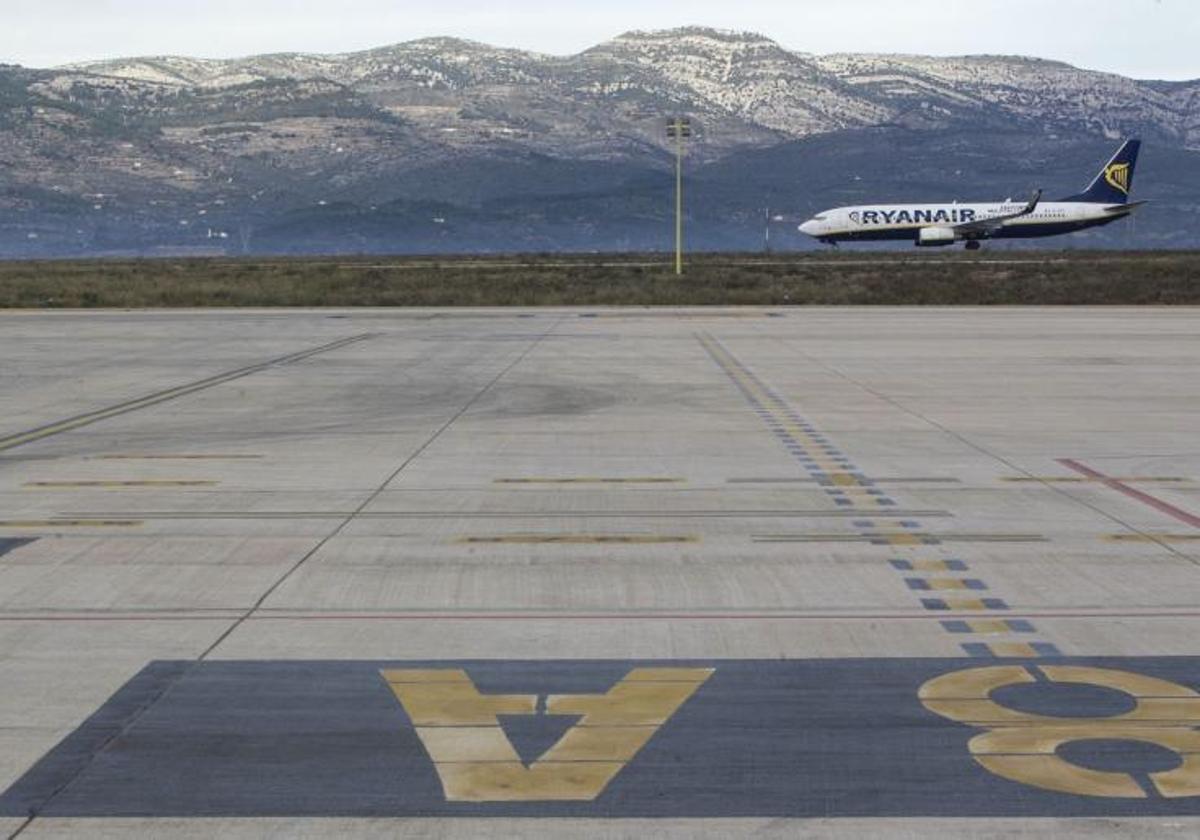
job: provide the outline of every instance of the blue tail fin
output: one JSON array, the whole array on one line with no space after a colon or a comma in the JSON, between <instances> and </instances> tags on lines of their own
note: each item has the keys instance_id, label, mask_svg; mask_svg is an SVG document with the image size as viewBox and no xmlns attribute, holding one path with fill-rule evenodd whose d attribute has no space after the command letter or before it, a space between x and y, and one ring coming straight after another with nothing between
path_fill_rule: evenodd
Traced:
<instances>
[{"instance_id":1,"label":"blue tail fin","mask_svg":"<svg viewBox=\"0 0 1200 840\"><path fill-rule=\"evenodd\" d=\"M1141 144L1141 140L1133 139L1124 143L1108 164L1103 168L1090 185L1083 193L1063 200L1067 202L1082 202L1115 205L1128 203L1133 184L1134 174Z\"/></svg>"}]
</instances>

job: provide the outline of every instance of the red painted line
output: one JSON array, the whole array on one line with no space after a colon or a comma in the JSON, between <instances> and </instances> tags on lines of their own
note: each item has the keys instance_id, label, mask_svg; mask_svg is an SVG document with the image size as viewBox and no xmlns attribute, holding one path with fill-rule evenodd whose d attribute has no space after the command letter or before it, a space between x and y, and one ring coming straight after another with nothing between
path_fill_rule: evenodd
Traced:
<instances>
[{"instance_id":1,"label":"red painted line","mask_svg":"<svg viewBox=\"0 0 1200 840\"><path fill-rule=\"evenodd\" d=\"M1059 459L1059 463L1078 473L1096 480L1105 486L1143 503L1179 521L1196 528L1200 528L1200 517L1186 511L1145 492L1132 487L1119 480L1105 475L1074 459Z\"/></svg>"}]
</instances>

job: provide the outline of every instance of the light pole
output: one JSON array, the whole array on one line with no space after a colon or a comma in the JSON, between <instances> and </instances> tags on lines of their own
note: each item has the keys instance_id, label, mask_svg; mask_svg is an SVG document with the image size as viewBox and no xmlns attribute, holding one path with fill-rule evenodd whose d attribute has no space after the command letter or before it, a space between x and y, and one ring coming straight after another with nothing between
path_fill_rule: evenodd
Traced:
<instances>
[{"instance_id":1,"label":"light pole","mask_svg":"<svg viewBox=\"0 0 1200 840\"><path fill-rule=\"evenodd\" d=\"M771 224L775 222L780 222L784 221L784 216L780 215L772 216L769 207L764 209L764 253L771 253Z\"/></svg>"},{"instance_id":2,"label":"light pole","mask_svg":"<svg viewBox=\"0 0 1200 840\"><path fill-rule=\"evenodd\" d=\"M691 122L687 118L675 117L668 122L667 131L668 138L675 140L676 162L676 275L683 275L683 210L682 187L682 167L684 151L684 141L692 136Z\"/></svg>"}]
</instances>

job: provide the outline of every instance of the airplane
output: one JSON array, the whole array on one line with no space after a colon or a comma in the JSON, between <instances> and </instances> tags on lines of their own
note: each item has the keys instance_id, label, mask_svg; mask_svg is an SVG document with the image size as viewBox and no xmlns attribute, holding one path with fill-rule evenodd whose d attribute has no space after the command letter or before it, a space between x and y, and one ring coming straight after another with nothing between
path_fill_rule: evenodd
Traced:
<instances>
[{"instance_id":1,"label":"airplane","mask_svg":"<svg viewBox=\"0 0 1200 840\"><path fill-rule=\"evenodd\" d=\"M961 204L873 205L838 208L822 212L798 227L801 232L826 244L835 245L842 242L910 241L919 247L943 247L964 241L968 250L979 250L982 240L1049 237L1109 224L1125 218L1146 202L1129 202L1141 140L1127 140L1084 192L1053 202L1043 202L1040 189L1029 202L1015 203L1011 199L1001 204Z\"/></svg>"}]
</instances>

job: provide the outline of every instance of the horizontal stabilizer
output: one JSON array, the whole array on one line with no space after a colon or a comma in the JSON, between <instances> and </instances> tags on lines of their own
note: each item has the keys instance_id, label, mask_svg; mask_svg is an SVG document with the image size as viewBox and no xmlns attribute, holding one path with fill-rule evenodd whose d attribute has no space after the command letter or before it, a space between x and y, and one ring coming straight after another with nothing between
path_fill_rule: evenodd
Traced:
<instances>
[{"instance_id":1,"label":"horizontal stabilizer","mask_svg":"<svg viewBox=\"0 0 1200 840\"><path fill-rule=\"evenodd\" d=\"M1129 213L1149 203L1149 200L1140 200L1142 201L1132 202L1125 204L1121 204L1111 205L1105 208L1107 212L1122 212Z\"/></svg>"}]
</instances>

